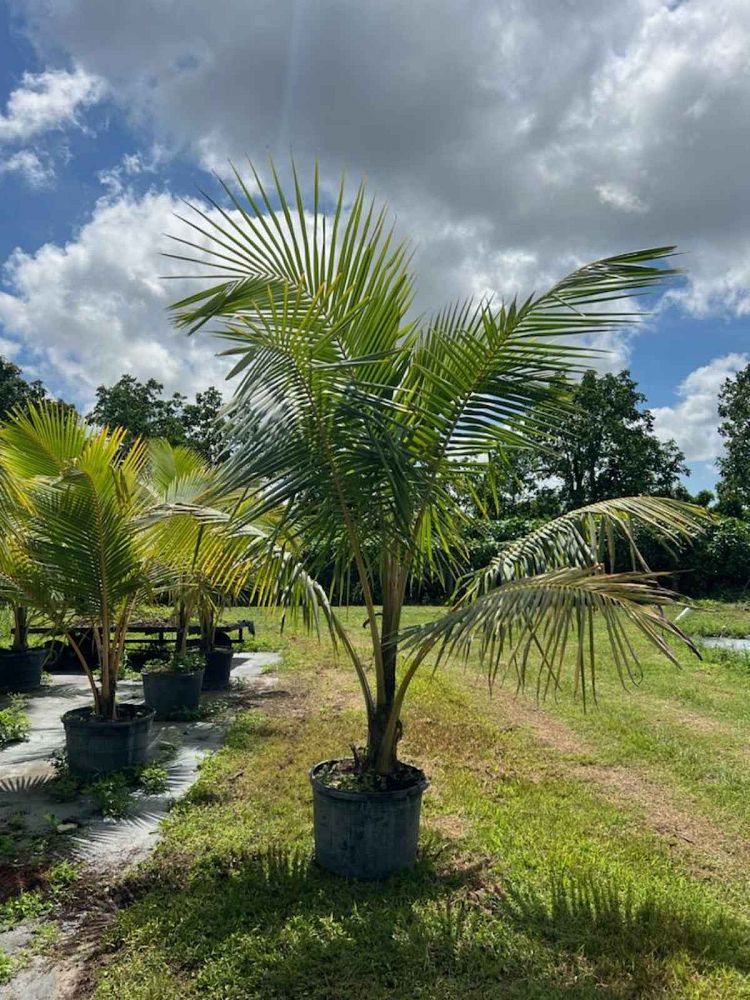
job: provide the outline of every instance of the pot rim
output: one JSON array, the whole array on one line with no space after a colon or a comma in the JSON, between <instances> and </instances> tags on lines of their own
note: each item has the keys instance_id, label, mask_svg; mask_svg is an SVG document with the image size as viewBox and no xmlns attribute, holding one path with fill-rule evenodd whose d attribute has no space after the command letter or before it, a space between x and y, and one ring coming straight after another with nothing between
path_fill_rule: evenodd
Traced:
<instances>
[{"instance_id":1,"label":"pot rim","mask_svg":"<svg viewBox=\"0 0 750 1000\"><path fill-rule=\"evenodd\" d=\"M0 657L5 656L9 657L14 656L24 656L30 654L40 654L46 658L46 657L49 652L49 648L43 645L37 646L30 646L20 650L17 650L10 647L0 647Z\"/></svg>"},{"instance_id":2,"label":"pot rim","mask_svg":"<svg viewBox=\"0 0 750 1000\"><path fill-rule=\"evenodd\" d=\"M205 667L200 667L193 671L154 670L143 669L140 675L178 677L194 678L205 672Z\"/></svg>"},{"instance_id":3,"label":"pot rim","mask_svg":"<svg viewBox=\"0 0 750 1000\"><path fill-rule=\"evenodd\" d=\"M375 801L382 802L415 797L422 794L430 785L429 779L423 775L421 779L407 788L393 789L382 791L354 791L335 788L322 782L316 772L324 766L347 758L333 758L317 762L308 772L310 782L314 790L329 797L353 801Z\"/></svg>"},{"instance_id":4,"label":"pot rim","mask_svg":"<svg viewBox=\"0 0 750 1000\"><path fill-rule=\"evenodd\" d=\"M71 724L86 727L129 727L151 723L155 717L156 711L143 703L122 702L119 707L129 706L138 710L137 714L128 719L104 719L85 713L93 713L92 706L83 706L69 710L62 715L61 719L64 725Z\"/></svg>"}]
</instances>

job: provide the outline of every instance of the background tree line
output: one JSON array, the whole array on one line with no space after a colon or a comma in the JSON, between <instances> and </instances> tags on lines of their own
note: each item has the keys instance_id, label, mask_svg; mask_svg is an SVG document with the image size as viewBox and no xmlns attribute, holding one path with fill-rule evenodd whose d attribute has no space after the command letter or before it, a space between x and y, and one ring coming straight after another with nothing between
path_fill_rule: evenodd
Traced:
<instances>
[{"instance_id":1,"label":"background tree line","mask_svg":"<svg viewBox=\"0 0 750 1000\"><path fill-rule=\"evenodd\" d=\"M599 375L589 372L569 390L576 410L557 430L542 437L543 452L533 455L524 450L491 456L485 473L479 483L467 481L463 499L469 517L466 540L474 566L484 565L503 545L552 517L600 500L633 495L669 496L704 505L724 516L722 521L679 558L680 570L671 580L676 589L695 596L727 594L735 596L750 588L750 364L723 385L719 400L720 430L725 442L725 453L718 461L720 476L715 495L706 489L692 495L682 481L689 473L683 454L673 440L664 441L655 436L653 416L629 371ZM97 387L95 404L87 416L94 424L125 427L129 443L137 437L165 438L172 444L189 444L213 464L220 463L227 453L221 394L214 386L198 393L192 401L179 392L165 397L163 385L153 378L143 382L126 373L115 384ZM41 380L27 380L18 366L0 356L0 420L15 406L50 397ZM411 598L425 601L445 598L457 581L441 579L427 585ZM670 554L655 549L642 540L652 568L675 571L678 563Z\"/></svg>"},{"instance_id":2,"label":"background tree line","mask_svg":"<svg viewBox=\"0 0 750 1000\"><path fill-rule=\"evenodd\" d=\"M86 417L97 426L122 427L127 431L125 446L129 447L136 438L163 438L173 445L190 445L212 464L219 464L225 455L224 422L221 412L223 402L221 394L214 386L196 394L191 403L186 395L176 393L164 398L164 386L153 378L142 383L130 374L124 374L111 386L100 385L96 391L96 403ZM27 381L18 366L0 356L0 420L4 420L14 407L52 397L40 380ZM59 405L72 408L71 404L58 400Z\"/></svg>"}]
</instances>

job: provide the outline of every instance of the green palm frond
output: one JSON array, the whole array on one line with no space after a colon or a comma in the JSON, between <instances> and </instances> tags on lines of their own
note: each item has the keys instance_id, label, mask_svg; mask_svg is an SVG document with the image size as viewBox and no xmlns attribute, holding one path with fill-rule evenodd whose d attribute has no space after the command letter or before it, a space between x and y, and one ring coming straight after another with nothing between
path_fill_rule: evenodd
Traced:
<instances>
[{"instance_id":1,"label":"green palm frond","mask_svg":"<svg viewBox=\"0 0 750 1000\"><path fill-rule=\"evenodd\" d=\"M53 478L61 474L66 467L80 456L92 431L79 419L71 419L70 411L53 402L44 401L24 409L15 411L11 420L4 424L0 433L0 461L7 474L25 482L38 478Z\"/></svg>"},{"instance_id":2,"label":"green palm frond","mask_svg":"<svg viewBox=\"0 0 750 1000\"><path fill-rule=\"evenodd\" d=\"M439 660L449 653L466 658L475 657L487 667L490 681L511 670L519 687L525 687L531 669L536 667L538 691L559 687L566 661L573 664L576 691L585 699L589 688L595 697L596 657L594 629L597 620L603 623L616 670L622 681L633 678L639 662L625 623L629 623L670 660L677 661L665 638L673 638L700 655L692 640L664 615L662 609L674 603L675 595L657 585L652 577L636 573L604 574L586 567L572 567L508 581L466 605L456 608L439 620L410 632L405 643L417 661L434 650Z\"/></svg>"},{"instance_id":3,"label":"green palm frond","mask_svg":"<svg viewBox=\"0 0 750 1000\"><path fill-rule=\"evenodd\" d=\"M669 498L653 497L624 497L595 503L567 513L544 524L529 534L511 543L485 567L471 576L462 589L462 599L468 600L486 593L500 583L565 567L591 568L607 562L614 568L617 539L626 541L635 568L648 570L638 546L636 532L643 529L666 548L674 550L689 543L714 520L712 515L703 508Z\"/></svg>"}]
</instances>

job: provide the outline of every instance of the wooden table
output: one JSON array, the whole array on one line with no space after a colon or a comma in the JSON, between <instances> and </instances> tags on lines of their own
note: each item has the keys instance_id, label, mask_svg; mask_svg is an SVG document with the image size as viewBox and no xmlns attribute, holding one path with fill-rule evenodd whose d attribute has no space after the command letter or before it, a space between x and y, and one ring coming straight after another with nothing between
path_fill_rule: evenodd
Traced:
<instances>
[{"instance_id":1,"label":"wooden table","mask_svg":"<svg viewBox=\"0 0 750 1000\"><path fill-rule=\"evenodd\" d=\"M154 643L164 644L168 637L176 637L177 631L177 626L169 623L135 622L129 626L125 644ZM250 618L237 621L218 625L217 630L227 633L232 644L243 643L245 630L252 636L256 635L254 623ZM52 637L55 633L47 627L41 626L33 626L28 629L29 634L46 634ZM196 625L190 625L188 629L188 635L200 635L200 627ZM90 626L83 623L75 627L76 631L86 631ZM237 638L232 638L232 632L237 632Z\"/></svg>"}]
</instances>

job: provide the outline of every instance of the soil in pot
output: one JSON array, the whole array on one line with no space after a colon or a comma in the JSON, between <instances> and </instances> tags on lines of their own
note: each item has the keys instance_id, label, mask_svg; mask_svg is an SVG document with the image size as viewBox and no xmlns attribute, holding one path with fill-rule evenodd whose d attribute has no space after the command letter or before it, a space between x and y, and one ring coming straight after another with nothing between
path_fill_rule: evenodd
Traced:
<instances>
[{"instance_id":1,"label":"soil in pot","mask_svg":"<svg viewBox=\"0 0 750 1000\"><path fill-rule=\"evenodd\" d=\"M146 763L151 741L151 728L155 713L153 709L143 705L123 703L118 705L118 719L106 720L95 716L92 708L86 707L71 710L62 716L65 731L68 762L71 773L76 776L83 777L115 771L130 767L139 767Z\"/></svg>"},{"instance_id":2,"label":"soil in pot","mask_svg":"<svg viewBox=\"0 0 750 1000\"><path fill-rule=\"evenodd\" d=\"M0 690L9 693L24 692L32 690L40 686L47 650L43 647L32 647L24 650L0 649Z\"/></svg>"},{"instance_id":3,"label":"soil in pot","mask_svg":"<svg viewBox=\"0 0 750 1000\"><path fill-rule=\"evenodd\" d=\"M336 874L364 880L382 879L413 864L416 859L422 794L429 784L423 772L408 765L401 764L391 780L385 782L385 789L358 790L362 783L351 760L321 762L311 769L310 776L313 792L315 851L316 860L324 868Z\"/></svg>"},{"instance_id":4,"label":"soil in pot","mask_svg":"<svg viewBox=\"0 0 750 1000\"><path fill-rule=\"evenodd\" d=\"M233 651L231 647L216 647L206 655L206 664L203 681L203 690L225 690L229 688L230 676L232 667Z\"/></svg>"},{"instance_id":5,"label":"soil in pot","mask_svg":"<svg viewBox=\"0 0 750 1000\"><path fill-rule=\"evenodd\" d=\"M204 669L192 671L144 671L142 675L145 704L155 711L157 719L180 719L195 713L199 706L204 674Z\"/></svg>"}]
</instances>

